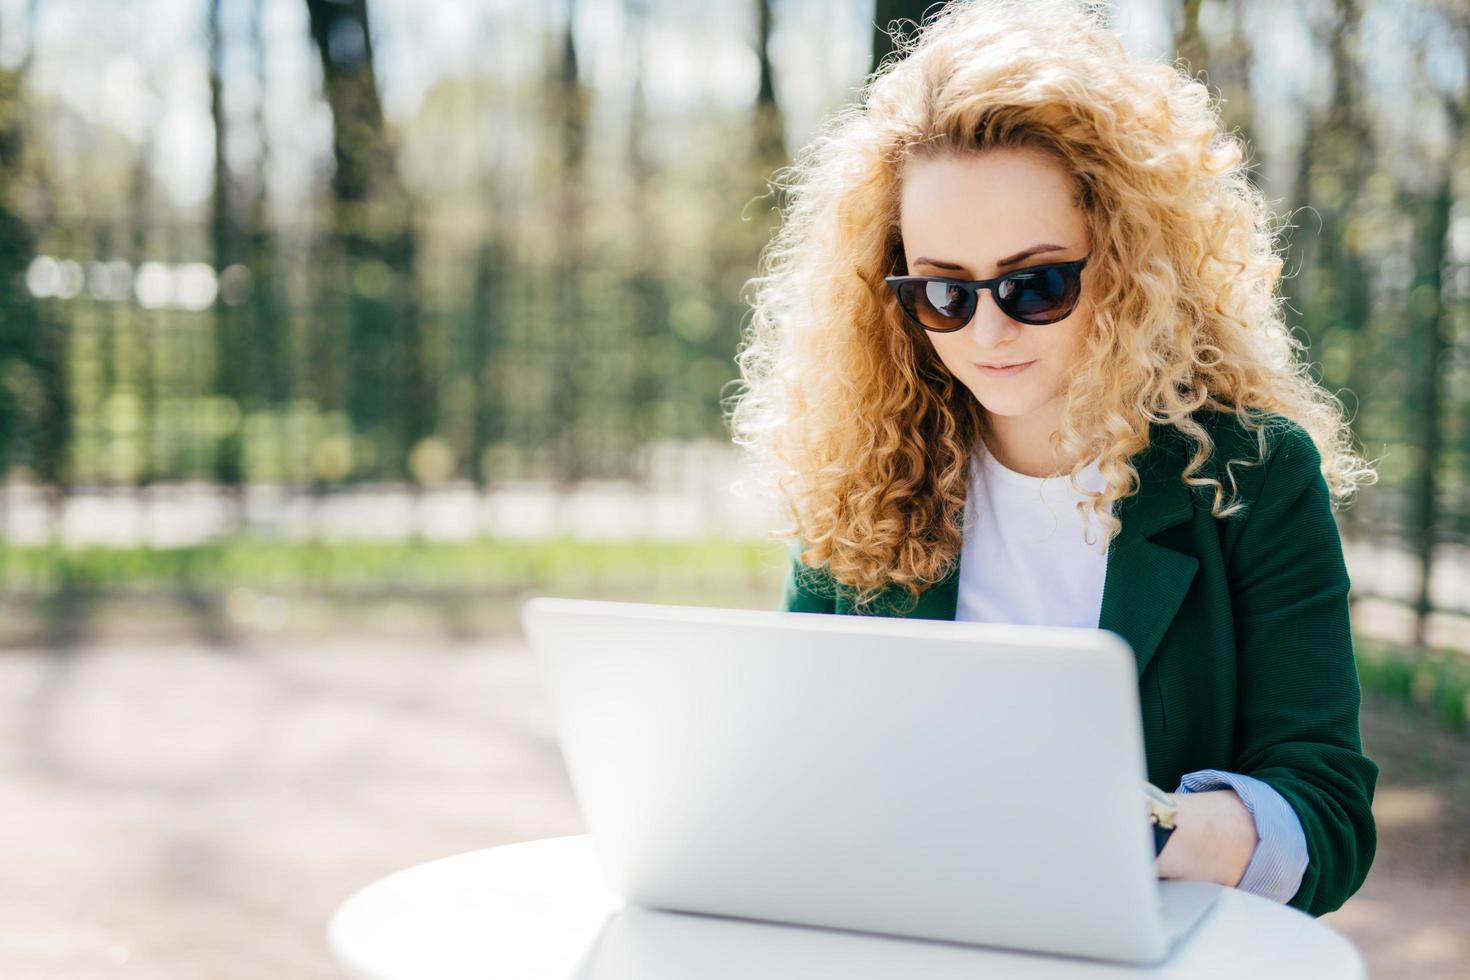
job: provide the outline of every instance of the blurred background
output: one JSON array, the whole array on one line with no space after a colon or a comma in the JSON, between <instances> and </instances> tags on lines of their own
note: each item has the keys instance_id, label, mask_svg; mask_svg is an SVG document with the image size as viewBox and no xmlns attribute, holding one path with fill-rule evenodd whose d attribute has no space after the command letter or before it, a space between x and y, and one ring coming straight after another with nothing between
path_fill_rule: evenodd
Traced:
<instances>
[{"instance_id":1,"label":"blurred background","mask_svg":"<svg viewBox=\"0 0 1470 980\"><path fill-rule=\"evenodd\" d=\"M778 606L785 548L765 540L775 508L749 493L722 417L757 253L776 225L778 202L767 183L892 48L883 27L929 6L880 0L586 0L423 4L394 0L0 0L0 868L0 975L33 978L335 977L323 936L327 916L353 889L409 864L470 849L582 831L517 615L526 596L551 594L768 609ZM1184 63L1222 99L1226 123L1249 142L1252 175L1284 219L1287 311L1321 382L1340 396L1382 478L1339 516L1351 571L1365 751L1380 763L1378 858L1362 891L1326 920L1362 947L1374 977L1470 977L1470 396L1470 9L1463 0L1117 0L1113 24L1133 51Z\"/></svg>"}]
</instances>

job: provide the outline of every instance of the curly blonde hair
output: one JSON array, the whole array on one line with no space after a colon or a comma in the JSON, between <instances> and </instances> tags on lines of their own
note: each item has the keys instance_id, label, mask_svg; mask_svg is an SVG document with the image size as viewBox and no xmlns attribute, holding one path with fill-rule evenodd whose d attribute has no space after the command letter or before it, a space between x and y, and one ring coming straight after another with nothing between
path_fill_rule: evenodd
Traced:
<instances>
[{"instance_id":1,"label":"curly blonde hair","mask_svg":"<svg viewBox=\"0 0 1470 980\"><path fill-rule=\"evenodd\" d=\"M1071 172L1093 245L1087 271L1095 310L1052 444L1059 458L1077 460L1068 478L1076 492L1081 468L1096 459L1107 489L1087 496L1109 543L1121 528L1113 502L1136 492L1140 480L1130 458L1149 446L1151 423L1171 427L1193 443L1183 482L1214 487L1213 515L1224 518L1244 506L1205 472L1214 445L1196 410L1230 411L1257 439L1258 465L1265 460L1272 412L1304 427L1318 447L1335 508L1376 475L1355 452L1341 403L1312 380L1280 313L1275 287L1281 272L1268 206L1245 172L1242 141L1221 129L1217 106L1205 85L1172 65L1132 58L1109 26L1103 0L953 1L907 37L868 80L857 102L840 110L771 182L787 195L782 226L761 253L751 317L736 357L744 384L728 414L734 441L747 449L793 523L770 536L804 542L801 560L851 588L858 608L896 584L912 597L947 574L961 548L969 459L985 425L984 408L945 367L921 330L905 320L884 280L904 258L899 228L900 177L906 159L1006 147L1042 149Z\"/></svg>"}]
</instances>

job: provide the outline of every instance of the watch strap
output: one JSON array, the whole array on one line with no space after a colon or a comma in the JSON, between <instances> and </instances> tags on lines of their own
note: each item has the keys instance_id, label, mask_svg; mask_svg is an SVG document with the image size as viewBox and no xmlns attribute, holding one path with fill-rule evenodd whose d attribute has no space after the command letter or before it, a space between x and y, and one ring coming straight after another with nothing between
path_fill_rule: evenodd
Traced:
<instances>
[{"instance_id":1,"label":"watch strap","mask_svg":"<svg viewBox=\"0 0 1470 980\"><path fill-rule=\"evenodd\" d=\"M1175 827L1164 827L1154 821L1153 826L1155 849L1156 857L1161 853L1169 837L1174 831Z\"/></svg>"}]
</instances>

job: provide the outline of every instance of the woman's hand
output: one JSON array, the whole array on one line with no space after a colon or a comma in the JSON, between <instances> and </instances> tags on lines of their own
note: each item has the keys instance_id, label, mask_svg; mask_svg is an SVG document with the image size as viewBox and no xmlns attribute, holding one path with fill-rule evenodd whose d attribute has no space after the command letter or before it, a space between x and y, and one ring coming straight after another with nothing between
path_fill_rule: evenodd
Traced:
<instances>
[{"instance_id":1,"label":"woman's hand","mask_svg":"<svg viewBox=\"0 0 1470 980\"><path fill-rule=\"evenodd\" d=\"M1177 804L1176 827L1155 861L1158 877L1210 881L1233 887L1239 883L1254 853L1258 840L1253 816L1233 789L1173 794Z\"/></svg>"}]
</instances>

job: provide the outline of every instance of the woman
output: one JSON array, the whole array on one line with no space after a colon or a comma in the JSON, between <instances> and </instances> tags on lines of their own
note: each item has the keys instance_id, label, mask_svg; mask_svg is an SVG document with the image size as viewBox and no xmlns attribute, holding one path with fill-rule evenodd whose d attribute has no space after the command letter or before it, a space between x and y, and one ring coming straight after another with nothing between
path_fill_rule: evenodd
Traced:
<instances>
[{"instance_id":1,"label":"woman","mask_svg":"<svg viewBox=\"0 0 1470 980\"><path fill-rule=\"evenodd\" d=\"M1361 886L1377 848L1371 801L1379 767L1361 752L1346 570L1332 510L1376 475L1354 452L1339 402L1313 382L1277 310L1280 269L1264 200L1247 179L1240 142L1223 132L1207 89L1171 66L1131 59L1097 6L1062 0L1003 0L947 5L871 77L859 104L843 111L785 172L786 222L763 254L752 320L738 358L747 385L732 409L732 431L771 478L793 524L779 535L793 543L785 610L1098 627L1119 632L1136 654L1149 781L1176 794L1177 827L1157 858L1160 876L1219 881L1319 915L1336 909Z\"/></svg>"}]
</instances>

